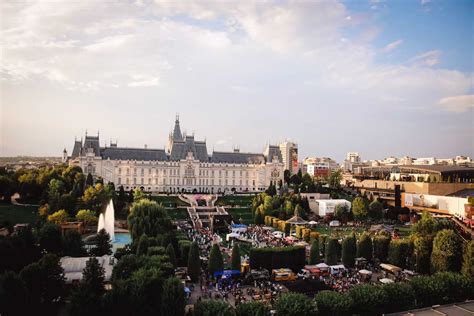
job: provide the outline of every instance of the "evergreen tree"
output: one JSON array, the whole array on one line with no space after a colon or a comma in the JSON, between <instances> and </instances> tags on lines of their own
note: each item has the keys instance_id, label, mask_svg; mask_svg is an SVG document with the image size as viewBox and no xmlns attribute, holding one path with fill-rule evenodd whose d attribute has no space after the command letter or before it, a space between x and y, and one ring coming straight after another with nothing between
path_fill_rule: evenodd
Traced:
<instances>
[{"instance_id":1,"label":"evergreen tree","mask_svg":"<svg viewBox=\"0 0 474 316\"><path fill-rule=\"evenodd\" d=\"M222 254L220 248L218 244L214 244L211 249L209 257L208 270L211 275L214 275L215 272L223 271L224 267L224 264Z\"/></svg>"},{"instance_id":2,"label":"evergreen tree","mask_svg":"<svg viewBox=\"0 0 474 316\"><path fill-rule=\"evenodd\" d=\"M325 256L326 243L327 239L327 235L320 235L318 239L319 243L319 249L322 255Z\"/></svg>"},{"instance_id":3,"label":"evergreen tree","mask_svg":"<svg viewBox=\"0 0 474 316\"><path fill-rule=\"evenodd\" d=\"M177 261L175 252L174 248L171 243L167 245L166 252L166 253L169 257L169 259L175 269L177 266Z\"/></svg>"},{"instance_id":4,"label":"evergreen tree","mask_svg":"<svg viewBox=\"0 0 474 316\"><path fill-rule=\"evenodd\" d=\"M178 279L174 277L167 279L164 283L163 287L162 304L162 315L171 316L183 316L186 303L184 293L184 288L182 282Z\"/></svg>"},{"instance_id":5,"label":"evergreen tree","mask_svg":"<svg viewBox=\"0 0 474 316\"><path fill-rule=\"evenodd\" d=\"M373 242L374 253L373 254L374 258L378 258L381 262L386 262L388 254L389 245L391 240L390 236L385 235L381 234L383 235L378 235L374 237Z\"/></svg>"},{"instance_id":6,"label":"evergreen tree","mask_svg":"<svg viewBox=\"0 0 474 316\"><path fill-rule=\"evenodd\" d=\"M257 209L255 212L254 221L255 224L258 225L263 225L264 223L264 217L261 212L261 211Z\"/></svg>"},{"instance_id":7,"label":"evergreen tree","mask_svg":"<svg viewBox=\"0 0 474 316\"><path fill-rule=\"evenodd\" d=\"M373 247L372 240L369 234L365 233L363 233L357 245L357 257L362 257L368 260L372 260L373 254Z\"/></svg>"},{"instance_id":8,"label":"evergreen tree","mask_svg":"<svg viewBox=\"0 0 474 316\"><path fill-rule=\"evenodd\" d=\"M343 240L342 245L342 261L345 266L351 268L353 268L355 264L355 260L357 249L356 238L354 233L353 233L349 236L348 236Z\"/></svg>"},{"instance_id":9,"label":"evergreen tree","mask_svg":"<svg viewBox=\"0 0 474 316\"><path fill-rule=\"evenodd\" d=\"M112 253L112 246L110 238L110 235L104 230L106 229L102 229L97 233L96 238L96 245L95 247L91 249L91 253L96 256L100 256L113 254Z\"/></svg>"},{"instance_id":10,"label":"evergreen tree","mask_svg":"<svg viewBox=\"0 0 474 316\"><path fill-rule=\"evenodd\" d=\"M201 271L201 264L200 259L199 248L196 242L193 242L189 250L188 259L188 268L187 272L192 281L193 282L197 282Z\"/></svg>"},{"instance_id":11,"label":"evergreen tree","mask_svg":"<svg viewBox=\"0 0 474 316\"><path fill-rule=\"evenodd\" d=\"M316 240L313 240L311 245L310 252L309 264L311 265L318 264L320 260L319 245L319 241L315 239Z\"/></svg>"},{"instance_id":12,"label":"evergreen tree","mask_svg":"<svg viewBox=\"0 0 474 316\"><path fill-rule=\"evenodd\" d=\"M137 249L137 256L147 255L149 246L149 239L147 235L146 234L142 234L138 242Z\"/></svg>"},{"instance_id":13,"label":"evergreen tree","mask_svg":"<svg viewBox=\"0 0 474 316\"><path fill-rule=\"evenodd\" d=\"M339 256L340 246L338 240L335 238L330 238L327 243L325 254L325 263L328 265L333 265L337 264Z\"/></svg>"},{"instance_id":14,"label":"evergreen tree","mask_svg":"<svg viewBox=\"0 0 474 316\"><path fill-rule=\"evenodd\" d=\"M433 241L433 248L431 256L431 266L432 272L438 272L451 271L455 272L460 271L461 266L462 250L462 241L457 233L452 230L446 229L439 231Z\"/></svg>"},{"instance_id":15,"label":"evergreen tree","mask_svg":"<svg viewBox=\"0 0 474 316\"><path fill-rule=\"evenodd\" d=\"M369 210L368 214L370 218L377 220L382 219L383 217L383 205L377 200L375 200L369 204Z\"/></svg>"},{"instance_id":16,"label":"evergreen tree","mask_svg":"<svg viewBox=\"0 0 474 316\"><path fill-rule=\"evenodd\" d=\"M68 230L65 235L64 237L63 246L63 254L66 256L77 257L81 257L85 255L86 253L84 246L84 243L81 236L79 232L75 230Z\"/></svg>"},{"instance_id":17,"label":"evergreen tree","mask_svg":"<svg viewBox=\"0 0 474 316\"><path fill-rule=\"evenodd\" d=\"M62 236L60 227L58 225L51 223L46 223L41 229L39 235L39 241L40 247L46 251L46 252L58 254L62 251Z\"/></svg>"},{"instance_id":18,"label":"evergreen tree","mask_svg":"<svg viewBox=\"0 0 474 316\"><path fill-rule=\"evenodd\" d=\"M231 266L232 270L236 270L240 271L241 269L241 259L240 250L239 246L237 242L234 242L234 244L232 250Z\"/></svg>"},{"instance_id":19,"label":"evergreen tree","mask_svg":"<svg viewBox=\"0 0 474 316\"><path fill-rule=\"evenodd\" d=\"M93 178L91 174L92 173L88 173L86 180L86 188L90 186L93 186L94 182L93 184Z\"/></svg>"},{"instance_id":20,"label":"evergreen tree","mask_svg":"<svg viewBox=\"0 0 474 316\"><path fill-rule=\"evenodd\" d=\"M415 235L414 242L414 246L415 264L415 268L416 272L423 274L428 274L430 271L430 260L432 249L432 244L433 240L432 240L431 236L423 237L425 236Z\"/></svg>"},{"instance_id":21,"label":"evergreen tree","mask_svg":"<svg viewBox=\"0 0 474 316\"><path fill-rule=\"evenodd\" d=\"M467 242L464 247L463 260L462 269L461 271L464 276L473 280L474 280L474 241L472 240L468 242Z\"/></svg>"},{"instance_id":22,"label":"evergreen tree","mask_svg":"<svg viewBox=\"0 0 474 316\"><path fill-rule=\"evenodd\" d=\"M367 201L362 197L358 197L353 200L352 205L352 212L354 216L357 220L362 220L368 217L368 210Z\"/></svg>"},{"instance_id":23,"label":"evergreen tree","mask_svg":"<svg viewBox=\"0 0 474 316\"><path fill-rule=\"evenodd\" d=\"M27 315L25 303L27 300L27 290L25 286L19 276L15 273L11 271L8 271L1 275L0 276L0 314L8 316L13 315Z\"/></svg>"}]
</instances>

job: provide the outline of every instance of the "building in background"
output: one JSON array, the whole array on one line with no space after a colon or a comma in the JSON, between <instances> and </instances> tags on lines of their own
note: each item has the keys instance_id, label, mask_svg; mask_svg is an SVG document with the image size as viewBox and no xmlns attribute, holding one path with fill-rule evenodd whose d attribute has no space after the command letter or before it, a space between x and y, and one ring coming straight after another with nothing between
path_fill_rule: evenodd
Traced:
<instances>
[{"instance_id":1,"label":"building in background","mask_svg":"<svg viewBox=\"0 0 474 316\"><path fill-rule=\"evenodd\" d=\"M291 174L295 174L297 173L299 169L298 160L298 145L295 143L288 141L284 141L286 142L281 143L279 147L281 152L282 157L285 171L286 170L290 170Z\"/></svg>"},{"instance_id":2,"label":"building in background","mask_svg":"<svg viewBox=\"0 0 474 316\"><path fill-rule=\"evenodd\" d=\"M116 187L123 186L126 190L138 188L150 192L166 192L170 193L187 192L202 192L215 193L228 191L245 192L264 191L271 182L275 183L283 179L284 167L282 153L279 146L268 145L263 153L242 153L239 149L235 149L231 152L213 152L210 156L207 151L206 141L198 141L191 135L182 134L179 119L177 116L173 131L169 136L167 149L136 148L118 147L116 143L111 143L109 147L101 147L99 143L99 135L95 136L86 135L85 140L75 141L72 154L68 159L69 164L79 166L83 169L84 173L103 178L105 183L113 182ZM297 161L297 148L288 144L285 148L290 158Z\"/></svg>"},{"instance_id":3,"label":"building in background","mask_svg":"<svg viewBox=\"0 0 474 316\"><path fill-rule=\"evenodd\" d=\"M332 170L340 168L337 162L330 158L326 157L319 158L317 157L309 157L304 159L303 164L303 170L307 173L313 177L328 177Z\"/></svg>"}]
</instances>

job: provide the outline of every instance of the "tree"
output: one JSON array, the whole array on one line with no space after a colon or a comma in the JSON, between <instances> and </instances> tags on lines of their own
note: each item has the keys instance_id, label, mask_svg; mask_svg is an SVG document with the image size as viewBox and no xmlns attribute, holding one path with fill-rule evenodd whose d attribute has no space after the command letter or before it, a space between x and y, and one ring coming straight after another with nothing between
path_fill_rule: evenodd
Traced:
<instances>
[{"instance_id":1,"label":"tree","mask_svg":"<svg viewBox=\"0 0 474 316\"><path fill-rule=\"evenodd\" d=\"M286 169L284 171L284 180L287 185L291 184L290 183L291 174L290 170Z\"/></svg>"},{"instance_id":2,"label":"tree","mask_svg":"<svg viewBox=\"0 0 474 316\"><path fill-rule=\"evenodd\" d=\"M357 197L353 200L352 205L352 212L354 216L357 220L361 220L366 218L368 215L368 210L367 203L365 199L361 197Z\"/></svg>"},{"instance_id":3,"label":"tree","mask_svg":"<svg viewBox=\"0 0 474 316\"><path fill-rule=\"evenodd\" d=\"M410 240L406 239L392 239L389 245L388 260L392 264L404 268L408 267L409 261L412 255L412 244Z\"/></svg>"},{"instance_id":4,"label":"tree","mask_svg":"<svg viewBox=\"0 0 474 316\"><path fill-rule=\"evenodd\" d=\"M336 219L341 221L342 222L347 222L349 219L350 215L350 211L347 205L344 203L345 204L340 204L336 206L336 209L334 215Z\"/></svg>"},{"instance_id":5,"label":"tree","mask_svg":"<svg viewBox=\"0 0 474 316\"><path fill-rule=\"evenodd\" d=\"M340 187L340 183L342 179L342 174L341 169L333 169L330 174L329 177L328 181L329 187L333 188L334 189L339 189Z\"/></svg>"},{"instance_id":6,"label":"tree","mask_svg":"<svg viewBox=\"0 0 474 316\"><path fill-rule=\"evenodd\" d=\"M333 265L337 264L339 256L340 250L340 246L338 241L337 238L330 238L327 243L325 254L325 263L328 265Z\"/></svg>"},{"instance_id":7,"label":"tree","mask_svg":"<svg viewBox=\"0 0 474 316\"><path fill-rule=\"evenodd\" d=\"M373 250L374 248L373 254L374 258L376 258L380 260L380 262L386 262L387 259L389 246L391 238L387 235L382 234L380 235L376 235L373 240Z\"/></svg>"},{"instance_id":8,"label":"tree","mask_svg":"<svg viewBox=\"0 0 474 316\"><path fill-rule=\"evenodd\" d=\"M302 294L289 292L281 295L275 302L274 307L277 311L277 315L293 316L308 315L315 315L315 311L316 309L312 301Z\"/></svg>"},{"instance_id":9,"label":"tree","mask_svg":"<svg viewBox=\"0 0 474 316\"><path fill-rule=\"evenodd\" d=\"M236 270L240 271L241 269L241 260L240 249L238 243L234 242L233 248L232 249L231 266L232 270Z\"/></svg>"},{"instance_id":10,"label":"tree","mask_svg":"<svg viewBox=\"0 0 474 316\"><path fill-rule=\"evenodd\" d=\"M462 249L462 241L457 233L452 230L445 229L438 232L435 237L433 241L433 248L431 256L431 268L432 272L449 271L459 271L461 267Z\"/></svg>"},{"instance_id":11,"label":"tree","mask_svg":"<svg viewBox=\"0 0 474 316\"><path fill-rule=\"evenodd\" d=\"M57 254L61 252L62 248L62 236L60 227L58 225L51 223L46 223L41 229L39 235L39 243L41 248L50 253L55 253Z\"/></svg>"},{"instance_id":12,"label":"tree","mask_svg":"<svg viewBox=\"0 0 474 316\"><path fill-rule=\"evenodd\" d=\"M373 200L369 205L369 210L368 214L370 218L377 220L382 219L383 217L383 205L377 200Z\"/></svg>"},{"instance_id":13,"label":"tree","mask_svg":"<svg viewBox=\"0 0 474 316\"><path fill-rule=\"evenodd\" d=\"M28 290L28 298L33 308L46 307L58 301L59 298L64 297L65 281L64 272L59 262L59 258L53 254L47 254L40 259L40 260L25 267L20 273L20 277Z\"/></svg>"},{"instance_id":14,"label":"tree","mask_svg":"<svg viewBox=\"0 0 474 316\"><path fill-rule=\"evenodd\" d=\"M461 271L464 276L469 278L474 279L474 241L470 240L472 241L467 242L464 247L463 258L463 262Z\"/></svg>"},{"instance_id":15,"label":"tree","mask_svg":"<svg viewBox=\"0 0 474 316\"><path fill-rule=\"evenodd\" d=\"M84 247L84 243L82 239L81 235L78 231L74 230L68 230L65 235L64 237L63 244L63 254L66 256L77 257L81 257L85 255L86 251Z\"/></svg>"},{"instance_id":16,"label":"tree","mask_svg":"<svg viewBox=\"0 0 474 316\"><path fill-rule=\"evenodd\" d=\"M362 257L369 261L372 260L373 253L373 249L372 240L369 234L365 233L360 237L358 244L357 245L357 257Z\"/></svg>"},{"instance_id":17,"label":"tree","mask_svg":"<svg viewBox=\"0 0 474 316\"><path fill-rule=\"evenodd\" d=\"M295 186L299 186L301 183L301 178L296 174L295 174L290 177L290 182Z\"/></svg>"},{"instance_id":18,"label":"tree","mask_svg":"<svg viewBox=\"0 0 474 316\"><path fill-rule=\"evenodd\" d=\"M384 313L392 313L411 309L415 307L415 294L412 288L409 284L405 283L394 283L390 284L382 285L382 289L385 293L385 296L388 298L384 307Z\"/></svg>"},{"instance_id":19,"label":"tree","mask_svg":"<svg viewBox=\"0 0 474 316\"><path fill-rule=\"evenodd\" d=\"M270 312L269 308L262 303L257 301L249 301L251 302L241 303L236 306L236 316L265 316L269 315Z\"/></svg>"},{"instance_id":20,"label":"tree","mask_svg":"<svg viewBox=\"0 0 474 316\"><path fill-rule=\"evenodd\" d=\"M147 197L145 193L141 190L137 188L133 190L133 200L134 202L138 202L144 199L147 199Z\"/></svg>"},{"instance_id":21,"label":"tree","mask_svg":"<svg viewBox=\"0 0 474 316\"><path fill-rule=\"evenodd\" d=\"M87 208L96 212L96 214L102 211L104 207L109 200L110 199L109 194L101 183L97 183L95 186L91 186L87 187L82 198L83 202Z\"/></svg>"},{"instance_id":22,"label":"tree","mask_svg":"<svg viewBox=\"0 0 474 316\"><path fill-rule=\"evenodd\" d=\"M101 266L96 258L92 257L86 262L86 266L83 272L83 277L79 286L76 290L73 291L71 298L70 311L71 315L99 315L101 310L101 304L102 298L105 292L104 285L105 271Z\"/></svg>"},{"instance_id":23,"label":"tree","mask_svg":"<svg viewBox=\"0 0 474 316\"><path fill-rule=\"evenodd\" d=\"M172 264L175 269L177 266L177 261L175 251L173 246L170 242L166 248L166 254L168 255L169 259L169 260Z\"/></svg>"},{"instance_id":24,"label":"tree","mask_svg":"<svg viewBox=\"0 0 474 316\"><path fill-rule=\"evenodd\" d=\"M183 316L186 303L184 293L184 288L180 280L174 277L167 279L164 283L163 287L162 304L162 315L177 316Z\"/></svg>"},{"instance_id":25,"label":"tree","mask_svg":"<svg viewBox=\"0 0 474 316\"><path fill-rule=\"evenodd\" d=\"M86 180L86 187L88 187L93 186L93 178L91 174L92 173L88 173Z\"/></svg>"},{"instance_id":26,"label":"tree","mask_svg":"<svg viewBox=\"0 0 474 316\"><path fill-rule=\"evenodd\" d=\"M13 179L12 179L8 176L0 176L0 195L5 203L11 203L11 196L15 193L16 189L16 185Z\"/></svg>"},{"instance_id":27,"label":"tree","mask_svg":"<svg viewBox=\"0 0 474 316\"><path fill-rule=\"evenodd\" d=\"M347 267L353 268L355 264L355 259L357 250L357 246L356 239L354 232L349 236L348 236L343 240L342 245L342 263Z\"/></svg>"},{"instance_id":28,"label":"tree","mask_svg":"<svg viewBox=\"0 0 474 316\"><path fill-rule=\"evenodd\" d=\"M98 220L99 219L95 216L95 212L94 212L90 210L82 209L77 212L76 216L75 216L78 221L81 221L85 224L83 225L87 225L90 223L97 222Z\"/></svg>"},{"instance_id":29,"label":"tree","mask_svg":"<svg viewBox=\"0 0 474 316\"><path fill-rule=\"evenodd\" d=\"M57 211L52 214L48 216L48 221L56 224L60 224L65 223L69 215L68 214L64 209Z\"/></svg>"},{"instance_id":30,"label":"tree","mask_svg":"<svg viewBox=\"0 0 474 316\"><path fill-rule=\"evenodd\" d=\"M348 315L351 310L353 302L349 295L345 295L334 291L325 290L317 293L315 299L319 315Z\"/></svg>"},{"instance_id":31,"label":"tree","mask_svg":"<svg viewBox=\"0 0 474 316\"><path fill-rule=\"evenodd\" d=\"M220 248L218 244L214 244L211 249L209 257L208 270L211 275L214 275L215 272L223 271L224 267L223 259L222 254Z\"/></svg>"},{"instance_id":32,"label":"tree","mask_svg":"<svg viewBox=\"0 0 474 316\"><path fill-rule=\"evenodd\" d=\"M1 275L0 276L0 314L8 316L13 315L18 315L27 314L25 309L26 309L25 303L27 300L27 291L22 281L19 276L15 273L11 271L8 271Z\"/></svg>"},{"instance_id":33,"label":"tree","mask_svg":"<svg viewBox=\"0 0 474 316\"><path fill-rule=\"evenodd\" d=\"M351 311L353 313L361 315L380 315L384 311L384 307L388 299L385 292L379 287L374 286L366 284L358 285L351 288L348 292L349 297L352 299L353 303Z\"/></svg>"},{"instance_id":34,"label":"tree","mask_svg":"<svg viewBox=\"0 0 474 316\"><path fill-rule=\"evenodd\" d=\"M312 242L310 250L309 263L311 265L318 264L320 261L319 245L319 241L315 239Z\"/></svg>"},{"instance_id":35,"label":"tree","mask_svg":"<svg viewBox=\"0 0 474 316\"><path fill-rule=\"evenodd\" d=\"M194 312L194 316L212 316L216 315L221 316L235 316L233 308L230 304L225 301L221 300L204 300L195 304Z\"/></svg>"},{"instance_id":36,"label":"tree","mask_svg":"<svg viewBox=\"0 0 474 316\"><path fill-rule=\"evenodd\" d=\"M170 219L163 207L155 202L145 199L141 199L140 201L134 202L130 210L130 213L128 219L129 228L133 239L138 240L141 235L145 234L150 237L155 237L161 234L171 231L172 227Z\"/></svg>"},{"instance_id":37,"label":"tree","mask_svg":"<svg viewBox=\"0 0 474 316\"><path fill-rule=\"evenodd\" d=\"M319 235L318 239L319 243L319 248L320 252L324 257L325 253L326 245L327 235Z\"/></svg>"},{"instance_id":38,"label":"tree","mask_svg":"<svg viewBox=\"0 0 474 316\"><path fill-rule=\"evenodd\" d=\"M199 248L196 242L193 242L189 250L188 261L188 268L187 272L192 281L193 282L197 282L201 271L201 264L200 259Z\"/></svg>"},{"instance_id":39,"label":"tree","mask_svg":"<svg viewBox=\"0 0 474 316\"><path fill-rule=\"evenodd\" d=\"M96 238L96 243L95 247L91 249L92 254L96 256L100 256L109 255L112 253L112 246L110 238L110 235L104 230L106 229L102 229L97 233Z\"/></svg>"},{"instance_id":40,"label":"tree","mask_svg":"<svg viewBox=\"0 0 474 316\"><path fill-rule=\"evenodd\" d=\"M415 271L424 274L428 274L430 271L430 261L433 243L433 239L429 236L425 236L415 235L414 239L413 250L415 258Z\"/></svg>"},{"instance_id":41,"label":"tree","mask_svg":"<svg viewBox=\"0 0 474 316\"><path fill-rule=\"evenodd\" d=\"M254 222L257 225L263 225L264 223L264 218L262 212L258 209L255 211Z\"/></svg>"}]
</instances>

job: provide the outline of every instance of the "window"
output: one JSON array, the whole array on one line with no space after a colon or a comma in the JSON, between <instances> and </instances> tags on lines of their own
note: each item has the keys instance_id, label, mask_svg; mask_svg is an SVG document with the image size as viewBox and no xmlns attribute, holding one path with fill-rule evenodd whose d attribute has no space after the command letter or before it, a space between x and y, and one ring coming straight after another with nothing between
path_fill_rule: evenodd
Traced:
<instances>
[{"instance_id":1,"label":"window","mask_svg":"<svg viewBox=\"0 0 474 316\"><path fill-rule=\"evenodd\" d=\"M138 184L135 182L137 182L135 177L134 179L133 177L133 184Z\"/></svg>"},{"instance_id":2,"label":"window","mask_svg":"<svg viewBox=\"0 0 474 316\"><path fill-rule=\"evenodd\" d=\"M118 174L121 174L121 168L118 168Z\"/></svg>"},{"instance_id":3,"label":"window","mask_svg":"<svg viewBox=\"0 0 474 316\"><path fill-rule=\"evenodd\" d=\"M119 176L118 181L119 186L121 183L121 178Z\"/></svg>"}]
</instances>

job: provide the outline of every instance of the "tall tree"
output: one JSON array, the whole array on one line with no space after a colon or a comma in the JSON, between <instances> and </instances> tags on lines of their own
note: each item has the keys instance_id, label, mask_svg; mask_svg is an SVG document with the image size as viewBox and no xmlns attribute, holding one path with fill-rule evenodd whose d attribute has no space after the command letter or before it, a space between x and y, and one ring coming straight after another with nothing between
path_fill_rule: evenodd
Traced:
<instances>
[{"instance_id":1,"label":"tall tree","mask_svg":"<svg viewBox=\"0 0 474 316\"><path fill-rule=\"evenodd\" d=\"M355 264L355 259L357 250L356 239L355 235L353 232L352 234L344 238L343 242L342 243L342 260L343 264L347 267L353 268Z\"/></svg>"},{"instance_id":2,"label":"tall tree","mask_svg":"<svg viewBox=\"0 0 474 316\"><path fill-rule=\"evenodd\" d=\"M338 242L337 238L330 238L327 243L325 254L325 263L328 265L333 265L337 264L339 256L340 248L339 242Z\"/></svg>"},{"instance_id":3,"label":"tall tree","mask_svg":"<svg viewBox=\"0 0 474 316\"><path fill-rule=\"evenodd\" d=\"M354 216L357 220L362 220L368 217L368 210L367 201L362 197L357 197L353 200L352 205L352 212Z\"/></svg>"},{"instance_id":4,"label":"tall tree","mask_svg":"<svg viewBox=\"0 0 474 316\"><path fill-rule=\"evenodd\" d=\"M284 180L288 186L290 183L291 174L290 170L286 169L284 171Z\"/></svg>"},{"instance_id":5,"label":"tall tree","mask_svg":"<svg viewBox=\"0 0 474 316\"><path fill-rule=\"evenodd\" d=\"M433 241L433 248L431 256L431 266L432 272L451 271L459 271L461 267L462 251L462 241L458 234L452 230L445 229L438 232L435 237Z\"/></svg>"},{"instance_id":6,"label":"tall tree","mask_svg":"<svg viewBox=\"0 0 474 316\"><path fill-rule=\"evenodd\" d=\"M178 267L177 266L177 261L175 251L173 246L170 242L166 248L166 253L168 256L170 261L174 268Z\"/></svg>"},{"instance_id":7,"label":"tall tree","mask_svg":"<svg viewBox=\"0 0 474 316\"><path fill-rule=\"evenodd\" d=\"M464 247L463 258L462 270L461 271L464 276L470 278L474 281L474 241L472 240L468 242L467 242Z\"/></svg>"},{"instance_id":8,"label":"tall tree","mask_svg":"<svg viewBox=\"0 0 474 316\"><path fill-rule=\"evenodd\" d=\"M387 235L382 234L380 235L376 235L373 240L373 246L374 250L373 254L374 258L378 258L381 262L386 262L387 259L389 246L391 238Z\"/></svg>"},{"instance_id":9,"label":"tall tree","mask_svg":"<svg viewBox=\"0 0 474 316\"><path fill-rule=\"evenodd\" d=\"M150 237L155 237L160 234L170 231L172 228L171 221L163 206L160 205L154 201L151 201L147 199L142 199L132 204L128 220L129 228L133 239L137 240L141 235L145 234Z\"/></svg>"},{"instance_id":10,"label":"tall tree","mask_svg":"<svg viewBox=\"0 0 474 316\"><path fill-rule=\"evenodd\" d=\"M68 230L65 235L64 237L63 244L63 254L66 256L77 257L81 257L85 255L86 251L84 247L84 243L81 236L79 232L75 230Z\"/></svg>"},{"instance_id":11,"label":"tall tree","mask_svg":"<svg viewBox=\"0 0 474 316\"><path fill-rule=\"evenodd\" d=\"M315 315L316 309L314 304L305 294L295 293L290 292L281 295L276 301L274 305L278 315L295 316L306 315L308 316Z\"/></svg>"},{"instance_id":12,"label":"tall tree","mask_svg":"<svg viewBox=\"0 0 474 316\"><path fill-rule=\"evenodd\" d=\"M162 304L162 315L173 316L183 316L186 303L184 293L184 287L182 283L179 279L173 277L167 279L164 283L163 287Z\"/></svg>"},{"instance_id":13,"label":"tall tree","mask_svg":"<svg viewBox=\"0 0 474 316\"><path fill-rule=\"evenodd\" d=\"M95 247L91 249L92 254L96 256L100 256L109 255L112 253L112 246L110 238L110 235L104 230L106 229L102 229L97 233L96 238L96 245Z\"/></svg>"},{"instance_id":14,"label":"tall tree","mask_svg":"<svg viewBox=\"0 0 474 316\"><path fill-rule=\"evenodd\" d=\"M220 248L218 244L214 244L211 249L209 257L208 270L211 275L212 275L216 272L223 271L224 267L224 264L222 254Z\"/></svg>"},{"instance_id":15,"label":"tall tree","mask_svg":"<svg viewBox=\"0 0 474 316\"><path fill-rule=\"evenodd\" d=\"M377 199L375 200L369 204L369 210L368 214L370 218L378 220L383 218L383 205Z\"/></svg>"},{"instance_id":16,"label":"tall tree","mask_svg":"<svg viewBox=\"0 0 474 316\"><path fill-rule=\"evenodd\" d=\"M27 300L27 291L22 281L19 276L15 273L11 271L8 271L1 275L0 276L0 314L8 316L19 315L27 315L25 303Z\"/></svg>"},{"instance_id":17,"label":"tall tree","mask_svg":"<svg viewBox=\"0 0 474 316\"><path fill-rule=\"evenodd\" d=\"M46 223L41 229L39 235L39 243L41 248L47 252L59 254L62 250L62 236L60 227L58 225L51 223Z\"/></svg>"},{"instance_id":18,"label":"tall tree","mask_svg":"<svg viewBox=\"0 0 474 316\"><path fill-rule=\"evenodd\" d=\"M91 174L92 173L88 173L86 180L86 188L90 186L93 186L93 178Z\"/></svg>"},{"instance_id":19,"label":"tall tree","mask_svg":"<svg viewBox=\"0 0 474 316\"><path fill-rule=\"evenodd\" d=\"M193 242L189 250L188 261L188 267L187 272L192 281L193 282L197 282L201 271L201 264L199 250L198 244L195 242Z\"/></svg>"},{"instance_id":20,"label":"tall tree","mask_svg":"<svg viewBox=\"0 0 474 316\"><path fill-rule=\"evenodd\" d=\"M239 244L236 242L235 241L232 249L231 266L232 270L236 270L240 271L241 269L241 258Z\"/></svg>"},{"instance_id":21,"label":"tall tree","mask_svg":"<svg viewBox=\"0 0 474 316\"><path fill-rule=\"evenodd\" d=\"M315 239L312 242L311 246L310 251L309 263L312 265L317 264L320 262L319 243L319 241Z\"/></svg>"},{"instance_id":22,"label":"tall tree","mask_svg":"<svg viewBox=\"0 0 474 316\"><path fill-rule=\"evenodd\" d=\"M357 246L357 257L362 257L368 260L372 260L373 254L373 247L372 240L370 235L366 233L364 233L360 238L358 243Z\"/></svg>"},{"instance_id":23,"label":"tall tree","mask_svg":"<svg viewBox=\"0 0 474 316\"><path fill-rule=\"evenodd\" d=\"M101 304L103 296L105 292L104 285L105 271L101 266L96 258L92 257L86 262L86 266L83 272L83 277L78 288L73 291L71 296L70 313L72 315L99 315L101 311Z\"/></svg>"}]
</instances>

